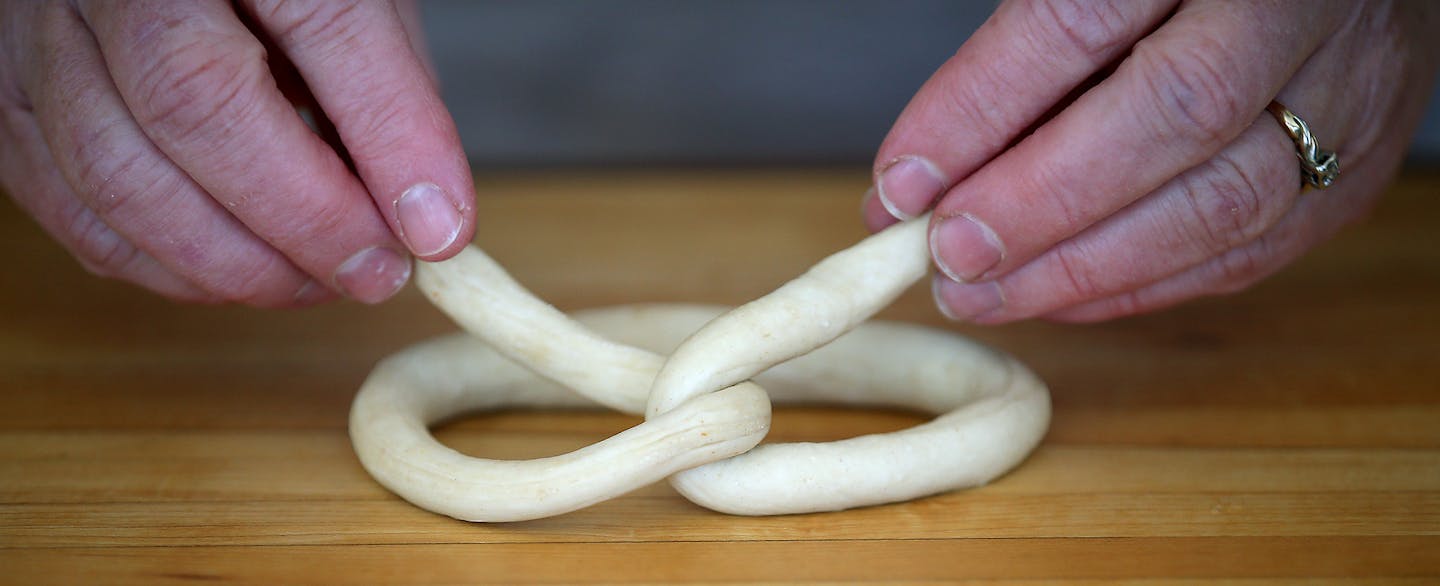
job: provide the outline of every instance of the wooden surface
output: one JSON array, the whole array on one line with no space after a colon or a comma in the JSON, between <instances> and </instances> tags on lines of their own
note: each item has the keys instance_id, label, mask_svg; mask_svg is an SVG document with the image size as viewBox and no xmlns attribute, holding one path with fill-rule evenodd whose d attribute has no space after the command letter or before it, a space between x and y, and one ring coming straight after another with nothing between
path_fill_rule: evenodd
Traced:
<instances>
[{"instance_id":1,"label":"wooden surface","mask_svg":"<svg viewBox=\"0 0 1440 586\"><path fill-rule=\"evenodd\" d=\"M956 327L1022 358L1047 380L1054 394L1054 426L1040 449L1014 473L978 490L844 513L770 518L727 517L692 506L662 484L564 517L506 525L465 524L418 510L384 491L365 474L350 450L345 428L349 400L372 364L388 352L453 327L411 289L381 308L344 304L296 313L172 305L127 287L87 276L8 202L0 203L0 572L3 583L347 582L352 583L867 581L881 583L947 582L959 578L1019 584L1079 581L1151 583L1433 583L1440 578L1440 244L1440 175L1411 173L1384 201L1373 218L1256 289L1150 316L1088 326L1029 323L993 328ZM861 237L856 207L867 176L855 170L768 171L562 172L509 175L482 180L480 243L534 290L564 309L637 301L740 302L764 293L828 253ZM629 416L585 412L480 415L437 430L440 439L469 453L527 458L574 449L638 422ZM809 408L778 410L771 438L823 440L912 425L913 415ZM885 317L939 324L926 289L920 287L886 312Z\"/></svg>"}]
</instances>

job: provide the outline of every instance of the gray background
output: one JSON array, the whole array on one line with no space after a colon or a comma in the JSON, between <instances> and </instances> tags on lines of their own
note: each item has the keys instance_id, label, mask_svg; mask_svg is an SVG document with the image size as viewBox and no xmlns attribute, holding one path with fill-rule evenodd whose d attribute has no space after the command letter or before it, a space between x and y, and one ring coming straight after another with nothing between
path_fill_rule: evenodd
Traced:
<instances>
[{"instance_id":1,"label":"gray background","mask_svg":"<svg viewBox=\"0 0 1440 586\"><path fill-rule=\"evenodd\" d=\"M455 116L468 151L477 166L643 163L774 163L868 163L892 121L920 85L988 15L993 3L932 0L871 1L737 0L726 2L635 0L532 0L527 2L428 0L420 5L447 104ZM1440 162L1440 101L1434 99L1411 152L1413 161Z\"/></svg>"}]
</instances>

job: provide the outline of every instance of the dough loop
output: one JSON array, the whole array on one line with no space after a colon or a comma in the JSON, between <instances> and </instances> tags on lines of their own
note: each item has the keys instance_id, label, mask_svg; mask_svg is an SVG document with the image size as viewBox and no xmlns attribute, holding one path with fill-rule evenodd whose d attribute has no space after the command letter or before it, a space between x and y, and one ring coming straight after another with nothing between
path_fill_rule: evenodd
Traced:
<instances>
[{"instance_id":1,"label":"dough loop","mask_svg":"<svg viewBox=\"0 0 1440 586\"><path fill-rule=\"evenodd\" d=\"M1046 386L1017 361L952 333L910 325L866 321L929 270L925 216L892 227L831 256L773 293L732 310L688 305L635 305L580 312L573 319L533 296L474 245L447 262L420 265L416 276L421 289L468 332L417 344L382 361L365 381L352 407L349 432L361 463L382 485L422 508L470 521L517 521L561 514L606 500L667 477L680 494L705 507L733 514L762 515L828 511L906 500L988 482L1018 464L1044 436L1050 409ZM427 426L464 412L513 408L579 407L594 403L630 413L645 413L646 422L572 453L531 460L494 460L465 456L435 441ZM769 429L771 401L902 407L937 414L935 420L904 430L824 443L759 444Z\"/></svg>"}]
</instances>

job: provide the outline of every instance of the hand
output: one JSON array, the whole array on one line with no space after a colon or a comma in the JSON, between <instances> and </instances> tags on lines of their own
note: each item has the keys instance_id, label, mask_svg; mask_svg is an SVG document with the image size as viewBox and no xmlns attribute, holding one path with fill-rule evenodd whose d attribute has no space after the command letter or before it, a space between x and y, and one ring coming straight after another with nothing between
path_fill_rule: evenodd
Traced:
<instances>
[{"instance_id":1,"label":"hand","mask_svg":"<svg viewBox=\"0 0 1440 586\"><path fill-rule=\"evenodd\" d=\"M371 304L388 298L408 280L411 255L437 261L457 253L473 235L473 183L454 125L404 25L414 8L373 1L170 0L33 2L18 0L0 4L0 181L19 205L93 273L123 279L179 300L236 302L265 307L304 306L343 295ZM313 132L296 107L312 116Z\"/></svg>"},{"instance_id":2,"label":"hand","mask_svg":"<svg viewBox=\"0 0 1440 586\"><path fill-rule=\"evenodd\" d=\"M934 206L930 247L939 271L933 289L947 315L980 323L997 323L1038 316L1069 321L1094 321L1161 308L1196 296L1236 291L1275 271L1368 210L1402 159L1432 86L1439 26L1432 3L1376 1L1273 2L1085 0L1010 0L924 85L900 117L877 155L876 187L864 205L867 225L874 230ZM1276 99L1307 121L1324 148L1338 151L1342 174L1330 190L1301 193L1296 148L1266 107Z\"/></svg>"}]
</instances>

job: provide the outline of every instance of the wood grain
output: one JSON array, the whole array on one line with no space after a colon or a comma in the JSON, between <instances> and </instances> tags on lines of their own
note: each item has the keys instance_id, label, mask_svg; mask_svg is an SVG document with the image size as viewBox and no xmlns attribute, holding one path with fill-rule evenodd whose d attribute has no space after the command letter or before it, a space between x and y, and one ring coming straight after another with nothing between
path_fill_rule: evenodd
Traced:
<instances>
[{"instance_id":1,"label":"wood grain","mask_svg":"<svg viewBox=\"0 0 1440 586\"><path fill-rule=\"evenodd\" d=\"M299 313L172 305L131 288L87 276L7 201L0 209L0 381L0 584L240 582L244 583L639 583L1134 584L1426 584L1440 582L1440 236L1440 175L1414 171L1396 185L1371 218L1270 280L1240 295L1203 300L1162 313L1085 326L1030 322L994 328L948 325L1023 358L1054 390L1055 422L1042 447L1015 472L982 489L835 514L758 518L728 517L693 506L662 483L563 517L506 525L470 525L415 509L375 484L357 464L344 430L349 402L373 362L406 344L454 328L411 289L380 308L344 303ZM827 253L861 238L855 206L868 178L860 169L763 170L565 171L502 174L482 178L480 243L537 293L565 309L641 301L743 302L778 285ZM625 414L581 412L481 414L442 426L436 435L457 450L494 457L530 457L572 450L639 422ZM921 420L911 413L803 406L777 409L772 441L821 441L906 427ZM940 325L926 290L917 287L886 312L884 317Z\"/></svg>"}]
</instances>

